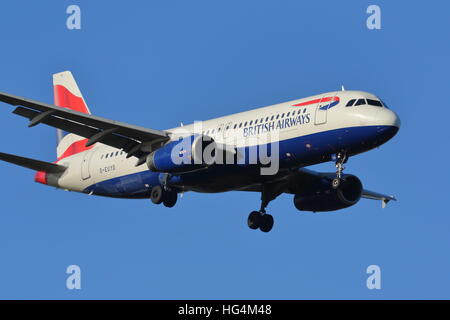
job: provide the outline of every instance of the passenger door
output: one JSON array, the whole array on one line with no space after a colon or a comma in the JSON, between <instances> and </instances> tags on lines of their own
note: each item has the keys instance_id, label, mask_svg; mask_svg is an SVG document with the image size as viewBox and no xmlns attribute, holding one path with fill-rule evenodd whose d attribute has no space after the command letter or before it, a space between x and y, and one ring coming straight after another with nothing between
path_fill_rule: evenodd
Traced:
<instances>
[{"instance_id":1,"label":"passenger door","mask_svg":"<svg viewBox=\"0 0 450 320\"><path fill-rule=\"evenodd\" d=\"M332 103L333 99L336 95L336 93L332 94L330 94L322 96L322 97L318 103L315 112L315 125L319 125L324 124L327 122L328 112L328 108L322 108ZM332 99L327 99L330 98Z\"/></svg>"},{"instance_id":2,"label":"passenger door","mask_svg":"<svg viewBox=\"0 0 450 320\"><path fill-rule=\"evenodd\" d=\"M92 149L87 151L84 151L82 156L81 171L81 176L83 180L89 179L91 177L89 168L90 160L91 157L93 153Z\"/></svg>"},{"instance_id":3,"label":"passenger door","mask_svg":"<svg viewBox=\"0 0 450 320\"><path fill-rule=\"evenodd\" d=\"M324 124L327 122L327 109L323 110L324 109L320 109L327 104L322 100L327 96L323 96L318 103L316 107L315 116L315 125L319 125Z\"/></svg>"}]
</instances>

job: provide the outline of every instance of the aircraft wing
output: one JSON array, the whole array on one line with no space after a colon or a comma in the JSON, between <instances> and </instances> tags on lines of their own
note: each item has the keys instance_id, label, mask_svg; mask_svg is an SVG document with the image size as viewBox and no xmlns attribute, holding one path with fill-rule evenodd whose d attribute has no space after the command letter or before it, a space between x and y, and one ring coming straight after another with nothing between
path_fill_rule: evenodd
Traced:
<instances>
[{"instance_id":1,"label":"aircraft wing","mask_svg":"<svg viewBox=\"0 0 450 320\"><path fill-rule=\"evenodd\" d=\"M385 208L389 201L393 201L392 200L396 201L398 200L394 197L396 196L382 194L368 190L364 189L362 193L362 197L368 199L377 200L381 200L382 202L382 208Z\"/></svg>"},{"instance_id":2,"label":"aircraft wing","mask_svg":"<svg viewBox=\"0 0 450 320\"><path fill-rule=\"evenodd\" d=\"M335 173L325 172L317 172L306 168L302 168L295 171L289 171L281 172L273 177L272 179L265 182L265 184L270 186L277 197L280 193L286 193L293 194L300 193L316 182L320 179L327 177L332 179L335 175ZM375 192L369 190L363 189L361 197L364 198L374 200L380 200L382 204L382 208L385 208L388 202L398 200L393 196ZM242 188L237 190L244 191L249 191L262 192L262 184L254 184L254 185Z\"/></svg>"},{"instance_id":3,"label":"aircraft wing","mask_svg":"<svg viewBox=\"0 0 450 320\"><path fill-rule=\"evenodd\" d=\"M30 119L29 128L41 123L73 133L88 139L86 146L99 142L117 148L122 149L128 153L128 157L135 156L139 158L138 164L143 163L146 155L153 150L161 146L165 141L169 140L168 133L163 131L145 128L79 112L65 108L28 99L6 93L0 92L0 101L14 106L18 106L13 113L24 117Z\"/></svg>"},{"instance_id":4,"label":"aircraft wing","mask_svg":"<svg viewBox=\"0 0 450 320\"><path fill-rule=\"evenodd\" d=\"M374 200L380 200L382 204L382 208L385 208L388 203L389 202L393 200L396 201L398 200L393 196L375 192L365 189L363 189L361 197L364 198ZM309 169L303 168L299 170L298 174L305 179L314 179L314 177L319 178L326 176L329 176L334 177L336 173L322 173L311 170Z\"/></svg>"}]
</instances>

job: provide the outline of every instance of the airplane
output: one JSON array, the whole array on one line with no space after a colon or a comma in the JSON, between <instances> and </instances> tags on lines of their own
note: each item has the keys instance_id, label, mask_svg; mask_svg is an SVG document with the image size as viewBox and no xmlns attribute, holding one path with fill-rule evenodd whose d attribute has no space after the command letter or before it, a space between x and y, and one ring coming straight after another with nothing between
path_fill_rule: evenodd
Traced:
<instances>
[{"instance_id":1,"label":"airplane","mask_svg":"<svg viewBox=\"0 0 450 320\"><path fill-rule=\"evenodd\" d=\"M180 195L186 192L215 193L234 191L257 192L261 194L261 204L259 210L252 211L247 218L247 224L250 229L268 232L273 229L274 217L265 211L268 204L283 193L292 194L295 208L301 211L323 212L343 209L355 205L361 198L380 200L383 208L396 197L365 189L357 176L344 173L344 165L350 157L378 147L395 136L400 128L400 118L383 101L371 93L344 89L233 114L201 122L201 127L195 123L165 130L159 130L142 127L92 115L71 72L65 71L53 75L54 105L0 92L0 101L16 107L12 113L29 119L29 128L42 123L57 129L56 161L52 163L0 152L0 159L36 171L35 182L66 190L101 196L132 199L150 199L155 204L173 207ZM305 167L330 161L334 163L336 172L316 172ZM202 157L209 145L212 161ZM220 156L233 160L227 163L216 161ZM262 174L275 163L273 172ZM260 152L265 147L267 155L263 157ZM270 155L271 163L262 161ZM176 158L183 157L183 162Z\"/></svg>"}]
</instances>

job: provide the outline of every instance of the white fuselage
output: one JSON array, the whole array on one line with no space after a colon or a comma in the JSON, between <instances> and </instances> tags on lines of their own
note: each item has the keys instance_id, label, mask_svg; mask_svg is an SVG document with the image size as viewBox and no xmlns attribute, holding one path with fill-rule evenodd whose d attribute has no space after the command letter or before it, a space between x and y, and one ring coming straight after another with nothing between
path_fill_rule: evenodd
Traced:
<instances>
[{"instance_id":1,"label":"white fuselage","mask_svg":"<svg viewBox=\"0 0 450 320\"><path fill-rule=\"evenodd\" d=\"M358 91L337 91L291 101L204 121L200 124L191 124L166 130L172 139L188 136L199 132L211 137L219 143L231 144L237 147L244 147L268 142L266 132L271 131L273 139L282 141L337 129L370 126L399 126L398 116L388 108L370 105L346 107L347 102L353 99L365 98L380 101L377 97L369 93ZM62 159L57 162L69 168L57 181L57 187L64 189L82 192L88 187L101 182L150 170L145 163L136 167L136 157L126 158L126 153L98 142L89 150ZM335 102L329 109L320 108L329 104ZM71 143L62 141L62 148ZM327 101L322 99L330 97L335 100Z\"/></svg>"}]
</instances>

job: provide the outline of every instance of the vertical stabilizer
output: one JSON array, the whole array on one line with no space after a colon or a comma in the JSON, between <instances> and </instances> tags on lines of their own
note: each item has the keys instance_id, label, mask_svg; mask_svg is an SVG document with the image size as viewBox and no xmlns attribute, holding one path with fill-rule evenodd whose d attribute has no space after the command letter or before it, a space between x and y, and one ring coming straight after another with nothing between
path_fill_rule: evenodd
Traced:
<instances>
[{"instance_id":1,"label":"vertical stabilizer","mask_svg":"<svg viewBox=\"0 0 450 320\"><path fill-rule=\"evenodd\" d=\"M61 107L88 114L91 114L89 109L73 76L70 71L64 71L53 75L54 97L54 104ZM68 133L58 129L57 132L58 143L57 148L57 159L59 160L69 156L92 148L92 146L88 147L84 147L87 139L83 137L70 133Z\"/></svg>"}]
</instances>

